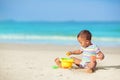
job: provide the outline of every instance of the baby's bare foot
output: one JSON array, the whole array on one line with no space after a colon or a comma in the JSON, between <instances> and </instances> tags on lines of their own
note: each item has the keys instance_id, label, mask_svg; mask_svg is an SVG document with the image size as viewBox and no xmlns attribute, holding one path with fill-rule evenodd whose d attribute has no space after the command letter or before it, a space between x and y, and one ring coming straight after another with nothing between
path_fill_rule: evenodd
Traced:
<instances>
[{"instance_id":1,"label":"baby's bare foot","mask_svg":"<svg viewBox=\"0 0 120 80\"><path fill-rule=\"evenodd\" d=\"M89 73L93 73L93 70L91 69L86 69L86 72Z\"/></svg>"}]
</instances>

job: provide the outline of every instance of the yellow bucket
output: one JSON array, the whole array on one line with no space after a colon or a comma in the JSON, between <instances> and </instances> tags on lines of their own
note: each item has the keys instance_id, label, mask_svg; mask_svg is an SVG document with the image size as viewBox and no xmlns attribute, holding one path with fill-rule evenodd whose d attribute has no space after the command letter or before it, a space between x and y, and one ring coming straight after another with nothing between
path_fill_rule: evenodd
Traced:
<instances>
[{"instance_id":1,"label":"yellow bucket","mask_svg":"<svg viewBox=\"0 0 120 80\"><path fill-rule=\"evenodd\" d=\"M73 59L69 58L62 58L60 59L62 68L71 68L73 63Z\"/></svg>"}]
</instances>

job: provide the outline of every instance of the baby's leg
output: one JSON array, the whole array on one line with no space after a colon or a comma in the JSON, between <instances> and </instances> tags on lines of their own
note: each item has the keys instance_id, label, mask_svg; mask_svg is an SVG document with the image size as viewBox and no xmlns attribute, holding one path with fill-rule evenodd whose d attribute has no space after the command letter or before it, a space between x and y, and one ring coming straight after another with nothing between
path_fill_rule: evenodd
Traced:
<instances>
[{"instance_id":1,"label":"baby's leg","mask_svg":"<svg viewBox=\"0 0 120 80\"><path fill-rule=\"evenodd\" d=\"M80 66L81 59L76 58L74 57L70 57L74 60L74 64L78 66Z\"/></svg>"},{"instance_id":2,"label":"baby's leg","mask_svg":"<svg viewBox=\"0 0 120 80\"><path fill-rule=\"evenodd\" d=\"M55 62L59 67L63 67L61 65L61 62L59 58L57 58L56 57Z\"/></svg>"},{"instance_id":3,"label":"baby's leg","mask_svg":"<svg viewBox=\"0 0 120 80\"><path fill-rule=\"evenodd\" d=\"M86 65L86 72L90 73L94 72L97 62L95 61L96 62L91 62Z\"/></svg>"}]
</instances>

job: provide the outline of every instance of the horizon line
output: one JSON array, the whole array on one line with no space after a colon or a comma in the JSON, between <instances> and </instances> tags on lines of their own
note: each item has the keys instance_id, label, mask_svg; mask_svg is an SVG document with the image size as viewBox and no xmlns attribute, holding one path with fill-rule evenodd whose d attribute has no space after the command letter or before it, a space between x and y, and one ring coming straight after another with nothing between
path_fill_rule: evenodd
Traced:
<instances>
[{"instance_id":1,"label":"horizon line","mask_svg":"<svg viewBox=\"0 0 120 80\"><path fill-rule=\"evenodd\" d=\"M68 22L73 23L120 23L120 21L77 21L73 20L63 21L46 21L48 20L44 21L46 20L42 21L44 20L34 21L23 21L11 20L0 20L0 22L42 22L55 23L55 22L58 23L70 23Z\"/></svg>"}]
</instances>

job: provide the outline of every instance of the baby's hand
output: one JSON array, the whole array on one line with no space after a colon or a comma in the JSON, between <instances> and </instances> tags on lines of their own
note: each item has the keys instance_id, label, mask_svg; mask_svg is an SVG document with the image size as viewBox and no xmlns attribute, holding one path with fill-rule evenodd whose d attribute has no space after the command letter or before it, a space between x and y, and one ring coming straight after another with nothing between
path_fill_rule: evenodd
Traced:
<instances>
[{"instance_id":1,"label":"baby's hand","mask_svg":"<svg viewBox=\"0 0 120 80\"><path fill-rule=\"evenodd\" d=\"M69 52L66 53L67 56L70 56L71 54L70 50Z\"/></svg>"},{"instance_id":2,"label":"baby's hand","mask_svg":"<svg viewBox=\"0 0 120 80\"><path fill-rule=\"evenodd\" d=\"M104 59L104 55L102 54L97 54L96 58L97 56L97 59L102 60Z\"/></svg>"}]
</instances>

